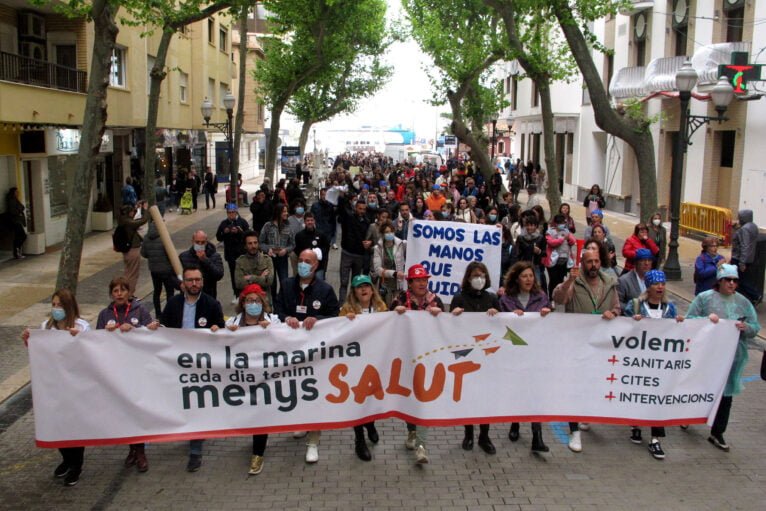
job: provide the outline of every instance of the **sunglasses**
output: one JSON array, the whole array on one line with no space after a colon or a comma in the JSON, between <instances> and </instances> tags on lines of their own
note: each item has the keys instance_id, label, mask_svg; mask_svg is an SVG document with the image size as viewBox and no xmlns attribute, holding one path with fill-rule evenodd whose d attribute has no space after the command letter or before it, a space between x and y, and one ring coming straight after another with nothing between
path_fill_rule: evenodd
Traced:
<instances>
[{"instance_id":1,"label":"sunglasses","mask_svg":"<svg viewBox=\"0 0 766 511\"><path fill-rule=\"evenodd\" d=\"M723 280L730 283L738 283L738 279L735 278L725 277L721 280Z\"/></svg>"}]
</instances>

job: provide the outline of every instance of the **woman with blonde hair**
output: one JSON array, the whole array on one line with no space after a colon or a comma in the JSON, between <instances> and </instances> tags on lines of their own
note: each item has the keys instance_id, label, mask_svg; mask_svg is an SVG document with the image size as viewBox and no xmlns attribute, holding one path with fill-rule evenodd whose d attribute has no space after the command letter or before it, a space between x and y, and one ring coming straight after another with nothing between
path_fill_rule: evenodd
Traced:
<instances>
[{"instance_id":1,"label":"woman with blonde hair","mask_svg":"<svg viewBox=\"0 0 766 511\"><path fill-rule=\"evenodd\" d=\"M361 274L353 277L351 284L352 291L347 295L346 300L339 312L339 317L345 317L352 321L357 315L381 312L385 312L389 309L373 285L370 276ZM372 457L364 437L364 430L367 430L368 438L374 444L378 444L379 436L373 421L354 427L355 439L355 452L362 461L370 461Z\"/></svg>"}]
</instances>

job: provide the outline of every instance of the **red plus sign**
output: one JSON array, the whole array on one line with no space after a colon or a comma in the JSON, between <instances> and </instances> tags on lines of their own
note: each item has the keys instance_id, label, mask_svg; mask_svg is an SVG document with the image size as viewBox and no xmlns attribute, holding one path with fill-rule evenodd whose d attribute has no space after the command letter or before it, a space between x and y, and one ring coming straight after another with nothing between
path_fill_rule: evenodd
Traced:
<instances>
[{"instance_id":1,"label":"red plus sign","mask_svg":"<svg viewBox=\"0 0 766 511\"><path fill-rule=\"evenodd\" d=\"M610 400L610 403L612 399L613 399L617 397L613 395L612 391L609 391L611 392L607 395L605 395L605 398Z\"/></svg>"},{"instance_id":2,"label":"red plus sign","mask_svg":"<svg viewBox=\"0 0 766 511\"><path fill-rule=\"evenodd\" d=\"M613 365L619 361L619 359L615 358L617 357L613 355L613 357L609 359L608 358L608 362L611 362L612 364Z\"/></svg>"},{"instance_id":3,"label":"red plus sign","mask_svg":"<svg viewBox=\"0 0 766 511\"><path fill-rule=\"evenodd\" d=\"M612 383L617 380L613 372L609 377L605 379L609 381Z\"/></svg>"}]
</instances>

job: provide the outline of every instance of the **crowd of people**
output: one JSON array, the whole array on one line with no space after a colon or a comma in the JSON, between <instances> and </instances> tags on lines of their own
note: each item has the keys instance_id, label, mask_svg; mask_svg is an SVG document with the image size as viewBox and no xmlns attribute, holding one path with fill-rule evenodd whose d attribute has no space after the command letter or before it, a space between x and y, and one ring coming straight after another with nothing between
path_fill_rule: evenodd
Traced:
<instances>
[{"instance_id":1,"label":"crowd of people","mask_svg":"<svg viewBox=\"0 0 766 511\"><path fill-rule=\"evenodd\" d=\"M99 314L96 328L122 332L135 328L219 329L266 328L283 322L291 328L311 330L319 320L341 316L353 321L358 315L392 311L424 310L432 314L474 312L548 315L553 309L565 313L597 314L607 321L616 317L684 319L665 293L665 275L660 268L665 257L666 234L656 214L649 225L639 222L622 247L623 264L620 271L615 246L603 221L604 196L596 185L583 201L587 212L583 248L578 254L577 228L567 203L547 217L530 176L527 185L528 201L523 208L513 191L500 194L494 176L488 181L470 165L453 161L443 166L417 166L395 163L383 155L338 156L316 201L309 204L298 179L280 180L273 189L267 180L253 196L248 223L235 203L230 203L214 237L223 245L223 258L202 229L193 233L190 247L179 255L184 271L179 283L153 224L143 240L137 231L149 217L136 220L136 210L145 207L140 201L123 205L126 225L131 228L131 248L125 258L126 272L109 283L110 304ZM728 264L717 252L717 239L706 239L696 266L697 295L685 316L734 319L740 334L739 347L709 441L722 450L730 449L724 438L733 396L741 390L740 376L747 359L747 343L760 329L752 300L736 292L739 280L752 261L750 238L736 241L736 254ZM448 309L429 288L429 271L422 265L405 266L408 233L414 219L496 225L502 232L501 282L491 283L490 269L480 262L471 262ZM65 329L75 336L90 327L80 316L75 298L65 288L54 292L50 314L40 328ZM68 485L77 484L82 467L84 448L61 449L63 461L53 473ZM141 255L147 258L154 288L153 300L154 316L134 295L139 275L136 262ZM428 463L427 428L407 423L406 447L414 451L417 463ZM380 438L373 422L354 427L356 455L365 462L373 459L366 441L377 443ZM263 470L267 435L254 435L249 474L256 475ZM224 278L224 259L228 266L234 316L225 319L217 285ZM145 472L150 467L143 444L132 444L124 464ZM325 280L331 250L339 250L340 287L336 289ZM190 441L187 471L201 469L204 442L200 439ZM573 452L583 451L581 431L589 429L589 424L571 422L568 446ZM648 451L656 460L666 457L659 441L666 433L660 425L652 428ZM316 463L319 458L320 431L307 433L306 463ZM496 453L488 424L479 424L478 446L488 454ZM532 452L548 452L540 423L532 423ZM474 449L474 425L467 424L461 448ZM520 440L520 425L514 422L507 433L512 443ZM629 439L641 444L641 428L633 427Z\"/></svg>"}]
</instances>

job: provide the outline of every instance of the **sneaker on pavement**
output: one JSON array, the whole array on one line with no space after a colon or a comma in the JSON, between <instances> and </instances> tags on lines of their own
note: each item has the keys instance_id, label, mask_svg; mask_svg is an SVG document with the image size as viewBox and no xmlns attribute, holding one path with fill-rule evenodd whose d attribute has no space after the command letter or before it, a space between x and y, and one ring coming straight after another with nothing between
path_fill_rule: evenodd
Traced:
<instances>
[{"instance_id":1,"label":"sneaker on pavement","mask_svg":"<svg viewBox=\"0 0 766 511\"><path fill-rule=\"evenodd\" d=\"M711 434L708 438L708 441L718 448L726 452L728 452L730 448L724 439L722 435Z\"/></svg>"},{"instance_id":2,"label":"sneaker on pavement","mask_svg":"<svg viewBox=\"0 0 766 511\"><path fill-rule=\"evenodd\" d=\"M582 431L590 431L591 427L589 423L581 423L583 422L579 423L579 430Z\"/></svg>"},{"instance_id":3,"label":"sneaker on pavement","mask_svg":"<svg viewBox=\"0 0 766 511\"><path fill-rule=\"evenodd\" d=\"M337 244L335 243L332 244L332 249L335 250L339 249L338 248Z\"/></svg>"},{"instance_id":4,"label":"sneaker on pavement","mask_svg":"<svg viewBox=\"0 0 766 511\"><path fill-rule=\"evenodd\" d=\"M248 473L250 475L258 475L263 470L264 460L263 456L253 455L251 456L250 467Z\"/></svg>"},{"instance_id":5,"label":"sneaker on pavement","mask_svg":"<svg viewBox=\"0 0 766 511\"><path fill-rule=\"evenodd\" d=\"M198 454L190 454L186 469L189 472L195 472L199 470L201 466L202 462L202 455Z\"/></svg>"},{"instance_id":6,"label":"sneaker on pavement","mask_svg":"<svg viewBox=\"0 0 766 511\"><path fill-rule=\"evenodd\" d=\"M632 428L631 431L630 441L635 444L641 444L642 442L642 437L641 430L638 428Z\"/></svg>"},{"instance_id":7,"label":"sneaker on pavement","mask_svg":"<svg viewBox=\"0 0 766 511\"><path fill-rule=\"evenodd\" d=\"M429 459L427 455L427 450L426 452L425 446L421 445L417 447L416 454L416 460L418 464L425 464L429 463Z\"/></svg>"},{"instance_id":8,"label":"sneaker on pavement","mask_svg":"<svg viewBox=\"0 0 766 511\"><path fill-rule=\"evenodd\" d=\"M69 465L65 462L63 462L57 466L54 471L54 477L57 478L61 478L67 475L67 474L70 470L70 469Z\"/></svg>"},{"instance_id":9,"label":"sneaker on pavement","mask_svg":"<svg viewBox=\"0 0 766 511\"><path fill-rule=\"evenodd\" d=\"M581 435L580 431L575 431L570 433L568 446L571 451L580 453L582 450Z\"/></svg>"},{"instance_id":10,"label":"sneaker on pavement","mask_svg":"<svg viewBox=\"0 0 766 511\"><path fill-rule=\"evenodd\" d=\"M653 457L658 460L661 460L665 458L665 454L661 447L659 441L652 441L648 446L648 450Z\"/></svg>"},{"instance_id":11,"label":"sneaker on pavement","mask_svg":"<svg viewBox=\"0 0 766 511\"><path fill-rule=\"evenodd\" d=\"M307 435L307 431L295 431L297 432L293 432L293 438L298 439L305 437Z\"/></svg>"},{"instance_id":12,"label":"sneaker on pavement","mask_svg":"<svg viewBox=\"0 0 766 511\"><path fill-rule=\"evenodd\" d=\"M408 431L407 440L406 438L405 445L408 450L414 450L416 447L417 435L416 431Z\"/></svg>"},{"instance_id":13,"label":"sneaker on pavement","mask_svg":"<svg viewBox=\"0 0 766 511\"><path fill-rule=\"evenodd\" d=\"M64 486L74 486L79 483L79 478L81 473L81 469L71 468L67 473L64 479Z\"/></svg>"},{"instance_id":14,"label":"sneaker on pavement","mask_svg":"<svg viewBox=\"0 0 766 511\"><path fill-rule=\"evenodd\" d=\"M316 444L307 444L307 448L305 458L306 463L315 463L319 460L318 447Z\"/></svg>"}]
</instances>

